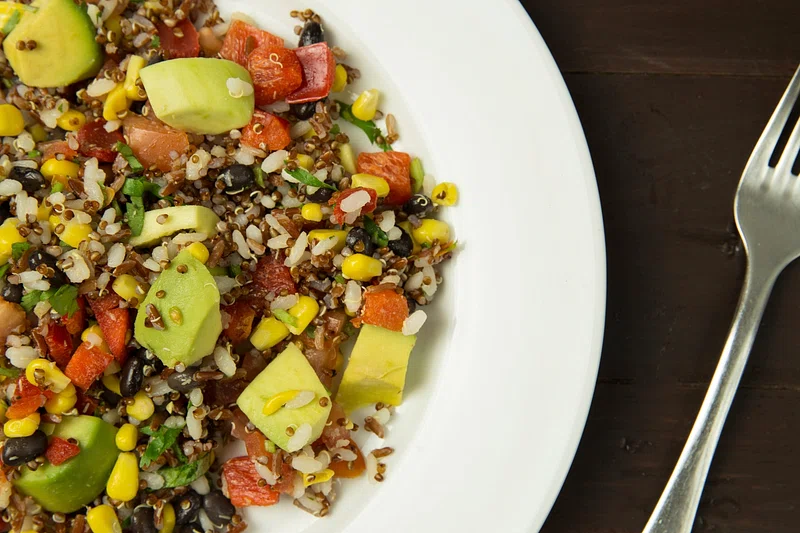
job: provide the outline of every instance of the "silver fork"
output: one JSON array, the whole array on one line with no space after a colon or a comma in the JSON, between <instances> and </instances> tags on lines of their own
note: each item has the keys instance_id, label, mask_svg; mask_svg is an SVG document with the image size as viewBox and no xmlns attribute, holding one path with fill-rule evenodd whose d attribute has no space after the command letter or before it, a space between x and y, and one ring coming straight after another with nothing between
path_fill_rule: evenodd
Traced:
<instances>
[{"instance_id":1,"label":"silver fork","mask_svg":"<svg viewBox=\"0 0 800 533\"><path fill-rule=\"evenodd\" d=\"M742 175L734 202L735 219L743 241L748 260L746 276L729 335L697 418L674 470L645 528L642 533L690 533L713 455L755 339L759 324L776 279L786 266L800 256L800 178L790 172L800 149L800 121L792 126L792 132L776 166L771 168L769 162L800 93L800 68L798 68L754 149Z\"/></svg>"}]
</instances>

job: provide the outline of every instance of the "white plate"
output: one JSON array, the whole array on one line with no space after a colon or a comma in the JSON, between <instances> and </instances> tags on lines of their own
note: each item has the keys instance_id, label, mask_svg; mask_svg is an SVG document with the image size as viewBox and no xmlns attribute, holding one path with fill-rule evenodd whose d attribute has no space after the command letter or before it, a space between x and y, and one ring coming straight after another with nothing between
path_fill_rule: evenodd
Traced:
<instances>
[{"instance_id":1,"label":"white plate","mask_svg":"<svg viewBox=\"0 0 800 533\"><path fill-rule=\"evenodd\" d=\"M289 10L310 7L323 16L329 40L349 52L347 63L361 69L362 78L355 90L377 86L385 96L380 108L397 116L402 143L397 146L422 157L427 171L442 181L457 182L461 197L457 208L446 209L462 248L449 267L411 361L405 401L390 424L386 444L398 450L388 461L387 481L379 485L347 480L341 486L331 515L319 521L288 504L248 511L247 518L254 532L300 532L531 532L540 528L562 484L582 432L595 381L604 324L605 262L601 214L590 157L572 102L548 50L521 6L512 0L476 2L427 0L363 1L220 0L223 14L242 10L255 18L263 28L282 35L295 46Z\"/></svg>"}]
</instances>

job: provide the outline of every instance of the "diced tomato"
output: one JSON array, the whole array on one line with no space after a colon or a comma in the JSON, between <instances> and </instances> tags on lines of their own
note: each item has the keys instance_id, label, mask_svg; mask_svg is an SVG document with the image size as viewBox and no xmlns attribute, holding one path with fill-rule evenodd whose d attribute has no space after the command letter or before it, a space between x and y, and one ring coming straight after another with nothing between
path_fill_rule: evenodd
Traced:
<instances>
[{"instance_id":1,"label":"diced tomato","mask_svg":"<svg viewBox=\"0 0 800 533\"><path fill-rule=\"evenodd\" d=\"M407 153L392 151L387 152L367 153L360 153L357 160L357 172L370 174L384 178L390 186L390 193L383 201L388 205L402 205L410 199L412 194L410 171L411 157Z\"/></svg>"},{"instance_id":2,"label":"diced tomato","mask_svg":"<svg viewBox=\"0 0 800 533\"><path fill-rule=\"evenodd\" d=\"M266 438L260 431L256 430L249 432L244 429L250 420L238 409L234 411L233 427L232 432L234 437L244 441L248 455L254 461L258 458L268 457L269 462L268 467L274 471L276 466L274 463L275 459L275 454L267 452L265 446ZM280 477L277 483L272 487L275 491L286 494L291 494L294 484L294 472L289 462L285 461L281 464L280 473Z\"/></svg>"},{"instance_id":3,"label":"diced tomato","mask_svg":"<svg viewBox=\"0 0 800 533\"><path fill-rule=\"evenodd\" d=\"M17 378L15 391L14 400L42 395L49 399L53 396L52 392L41 388L29 382L25 374L24 373Z\"/></svg>"},{"instance_id":4,"label":"diced tomato","mask_svg":"<svg viewBox=\"0 0 800 533\"><path fill-rule=\"evenodd\" d=\"M281 118L260 110L256 109L249 125L242 131L241 143L246 145L265 150L274 151L283 149L291 143L290 128L289 122Z\"/></svg>"},{"instance_id":5,"label":"diced tomato","mask_svg":"<svg viewBox=\"0 0 800 533\"><path fill-rule=\"evenodd\" d=\"M98 347L92 345L88 342L83 342L78 348L72 357L64 372L74 384L84 390L88 390L97 378L101 376L107 367L114 359L112 355L103 351Z\"/></svg>"},{"instance_id":6,"label":"diced tomato","mask_svg":"<svg viewBox=\"0 0 800 533\"><path fill-rule=\"evenodd\" d=\"M223 307L223 311L229 315L228 325L224 330L224 334L233 344L237 344L249 338L255 316L255 310L245 302L238 301L231 305Z\"/></svg>"},{"instance_id":7,"label":"diced tomato","mask_svg":"<svg viewBox=\"0 0 800 533\"><path fill-rule=\"evenodd\" d=\"M73 341L72 337L67 327L52 321L48 326L47 334L45 336L45 342L47 345L50 356L62 370L68 364L74 350Z\"/></svg>"},{"instance_id":8,"label":"diced tomato","mask_svg":"<svg viewBox=\"0 0 800 533\"><path fill-rule=\"evenodd\" d=\"M219 53L222 58L230 60L246 67L249 55L256 49L263 46L278 46L283 47L284 43L281 38L259 29L240 20L234 20L231 24L227 33L224 39L222 48Z\"/></svg>"},{"instance_id":9,"label":"diced tomato","mask_svg":"<svg viewBox=\"0 0 800 533\"><path fill-rule=\"evenodd\" d=\"M262 46L253 51L248 58L248 69L252 77L255 94L255 102L257 106L270 104L282 100L299 88L303 82L303 69L294 51L280 46Z\"/></svg>"},{"instance_id":10,"label":"diced tomato","mask_svg":"<svg viewBox=\"0 0 800 533\"><path fill-rule=\"evenodd\" d=\"M166 59L187 58L198 57L200 50L199 35L191 21L188 19L183 19L175 24L175 28L170 28L161 22L156 22L161 48L164 53Z\"/></svg>"},{"instance_id":11,"label":"diced tomato","mask_svg":"<svg viewBox=\"0 0 800 533\"><path fill-rule=\"evenodd\" d=\"M114 292L109 292L100 297L90 300L89 304L94 315L97 316L113 309L119 308L123 300Z\"/></svg>"},{"instance_id":12,"label":"diced tomato","mask_svg":"<svg viewBox=\"0 0 800 533\"><path fill-rule=\"evenodd\" d=\"M118 130L111 132L106 131L104 127L107 122L102 119L98 119L87 123L78 131L77 138L79 145L79 152L88 157L96 157L99 161L110 163L114 161L117 155L115 148L117 142L125 142L122 133Z\"/></svg>"},{"instance_id":13,"label":"diced tomato","mask_svg":"<svg viewBox=\"0 0 800 533\"><path fill-rule=\"evenodd\" d=\"M54 158L60 154L66 159L70 160L74 158L78 155L77 151L72 149L66 141L50 141L48 142L40 143L36 146L42 153L42 160L45 161Z\"/></svg>"},{"instance_id":14,"label":"diced tomato","mask_svg":"<svg viewBox=\"0 0 800 533\"><path fill-rule=\"evenodd\" d=\"M62 323L71 335L76 335L82 332L86 327L86 321L87 317L86 304L85 300L83 296L79 296L77 300L78 310L70 316L64 316L60 319Z\"/></svg>"},{"instance_id":15,"label":"diced tomato","mask_svg":"<svg viewBox=\"0 0 800 533\"><path fill-rule=\"evenodd\" d=\"M128 309L119 307L121 299L116 293L110 292L104 296L89 303L103 333L103 337L111 352L119 363L123 364L127 358L127 343L130 326L130 313Z\"/></svg>"},{"instance_id":16,"label":"diced tomato","mask_svg":"<svg viewBox=\"0 0 800 533\"><path fill-rule=\"evenodd\" d=\"M55 466L59 465L76 456L80 453L80 446L60 437L54 437L51 438L47 449L45 455L49 462Z\"/></svg>"},{"instance_id":17,"label":"diced tomato","mask_svg":"<svg viewBox=\"0 0 800 533\"><path fill-rule=\"evenodd\" d=\"M394 290L389 289L380 291L370 292L366 292L364 304L361 316L363 323L382 327L394 331L401 331L405 320L409 315L408 304L405 297L395 292Z\"/></svg>"},{"instance_id":18,"label":"diced tomato","mask_svg":"<svg viewBox=\"0 0 800 533\"><path fill-rule=\"evenodd\" d=\"M362 475L366 468L365 459L361 451L356 444L351 442L351 447L357 456L356 460L352 461L334 460L330 463L329 468L334 471L336 478L356 478Z\"/></svg>"},{"instance_id":19,"label":"diced tomato","mask_svg":"<svg viewBox=\"0 0 800 533\"><path fill-rule=\"evenodd\" d=\"M223 475L227 486L228 496L235 507L260 506L269 506L278 502L281 494L267 485L262 487L258 485L261 477L256 470L253 461L248 457L237 457L227 461L223 466Z\"/></svg>"},{"instance_id":20,"label":"diced tomato","mask_svg":"<svg viewBox=\"0 0 800 533\"><path fill-rule=\"evenodd\" d=\"M377 207L377 194L373 189L360 187L346 189L346 190L336 194L328 201L329 205L334 205L334 219L339 224L343 224L348 213L345 213L340 206L341 201L353 194L359 191L366 191L370 197L370 201L361 208L361 214L370 213Z\"/></svg>"},{"instance_id":21,"label":"diced tomato","mask_svg":"<svg viewBox=\"0 0 800 533\"><path fill-rule=\"evenodd\" d=\"M6 417L10 419L21 419L35 412L45 404L47 399L43 394L40 393L35 395L21 398L13 402L6 411Z\"/></svg>"},{"instance_id":22,"label":"diced tomato","mask_svg":"<svg viewBox=\"0 0 800 533\"><path fill-rule=\"evenodd\" d=\"M295 294L297 290L289 268L285 266L283 262L268 255L261 258L258 262L253 277L253 283L268 293L271 292L277 295L281 295L284 291L288 294Z\"/></svg>"},{"instance_id":23,"label":"diced tomato","mask_svg":"<svg viewBox=\"0 0 800 533\"><path fill-rule=\"evenodd\" d=\"M335 60L332 52L325 42L297 48L295 53L303 69L303 84L295 91L285 98L288 103L300 103L316 101L327 97L330 92L334 80L335 68Z\"/></svg>"},{"instance_id":24,"label":"diced tomato","mask_svg":"<svg viewBox=\"0 0 800 533\"><path fill-rule=\"evenodd\" d=\"M169 172L172 168L173 161L171 153L175 152L180 156L188 149L189 145L188 137L186 133L172 128L159 121L149 119L131 113L123 121L123 129L128 139L128 143L136 157L145 168L154 167L163 172Z\"/></svg>"}]
</instances>

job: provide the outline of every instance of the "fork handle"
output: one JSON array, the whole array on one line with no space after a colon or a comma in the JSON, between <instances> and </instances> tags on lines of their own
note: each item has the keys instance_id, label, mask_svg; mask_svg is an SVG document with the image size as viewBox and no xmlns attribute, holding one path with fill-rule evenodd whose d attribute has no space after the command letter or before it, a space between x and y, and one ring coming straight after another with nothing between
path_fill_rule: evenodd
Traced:
<instances>
[{"instance_id":1,"label":"fork handle","mask_svg":"<svg viewBox=\"0 0 800 533\"><path fill-rule=\"evenodd\" d=\"M764 311L775 281L780 271L762 266L750 257L742 291L729 334L721 356L696 420L674 470L645 528L642 533L690 533L711 462L727 416L740 381Z\"/></svg>"}]
</instances>

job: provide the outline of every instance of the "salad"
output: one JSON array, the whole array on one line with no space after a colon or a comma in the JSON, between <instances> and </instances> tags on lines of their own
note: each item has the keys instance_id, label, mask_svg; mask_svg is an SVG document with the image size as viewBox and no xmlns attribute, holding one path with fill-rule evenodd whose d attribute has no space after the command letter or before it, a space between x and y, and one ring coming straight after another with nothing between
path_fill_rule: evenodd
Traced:
<instances>
[{"instance_id":1,"label":"salad","mask_svg":"<svg viewBox=\"0 0 800 533\"><path fill-rule=\"evenodd\" d=\"M4 392L0 405L0 531L112 532L241 531L247 527L241 508L273 505L283 498L315 516L326 516L348 477L384 481L391 446L362 450L356 442L364 431L384 440L394 408L401 404L410 356L442 277L438 269L457 247L448 224L435 216L458 200L454 183L435 184L416 156L393 148L399 137L396 118L381 112L378 89L354 90L359 74L340 49L328 43L320 16L309 10L292 12L298 42L289 44L240 13L226 22L209 0L38 0L0 3L0 71L0 378ZM223 461L222 448L242 440L247 454ZM370 148L356 154L350 135Z\"/></svg>"}]
</instances>

